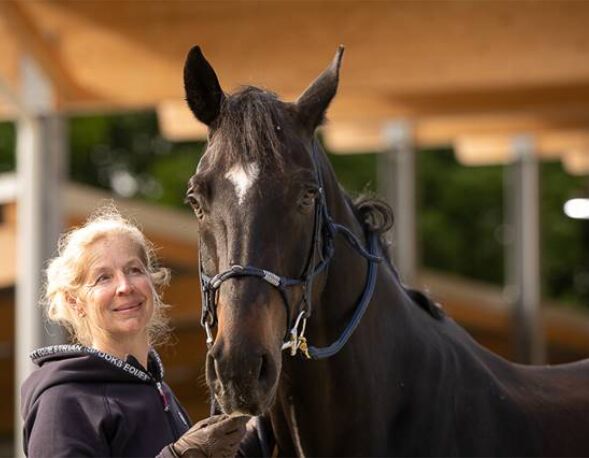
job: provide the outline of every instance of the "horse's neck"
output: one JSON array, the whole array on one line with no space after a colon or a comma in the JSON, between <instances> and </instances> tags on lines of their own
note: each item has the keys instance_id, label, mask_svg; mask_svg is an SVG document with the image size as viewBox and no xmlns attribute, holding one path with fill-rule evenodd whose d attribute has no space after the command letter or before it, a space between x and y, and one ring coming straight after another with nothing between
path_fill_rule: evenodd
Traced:
<instances>
[{"instance_id":1,"label":"horse's neck","mask_svg":"<svg viewBox=\"0 0 589 458\"><path fill-rule=\"evenodd\" d=\"M387 267L383 264L378 267L378 277L375 295L357 329L342 350L333 357L318 361L311 361L285 354L277 402L272 418L277 439L281 452L288 455L324 456L366 453L367 447L372 449L372 455L384 454L382 444L388 441L388 426L400 405L391 386L406 379L405 374L408 369L405 363L406 355L402 354L407 348L408 342L403 342L400 336L405 336L411 320L405 302L404 293ZM329 278L322 301L315 305L315 312L310 321L308 336L310 344L320 346L331 344L340 334L348 322L364 285L366 271L353 277L346 273L349 269L339 267L340 260L335 257L329 272ZM326 313L327 308L344 310L344 313ZM367 264L362 257L354 261L359 264Z\"/></svg>"},{"instance_id":2,"label":"horse's neck","mask_svg":"<svg viewBox=\"0 0 589 458\"><path fill-rule=\"evenodd\" d=\"M392 399L379 398L374 394L385 392L385 384L403 368L395 366L400 359L393 354L402 346L394 341L401 333L395 331L410 326L408 298L396 276L386 263L382 262L378 266L376 291L367 311L351 339L337 355L321 361L308 361L284 355L284 366L277 404L273 417L274 421L283 425L276 428L279 443L291 437L290 453L319 454L333 452L332 446L342 437L342 431L333 430L327 425L334 425L334 420L354 417L363 424L345 437L364 443L368 438L361 438L368 430L385 426L370 423L377 416L368 414L379 407L378 402L393 403ZM350 320L366 282L368 262L336 235L336 251L328 270L327 278L320 302L314 304L313 313L309 320L307 336L311 345L320 346L329 345L338 338ZM330 196L329 207L333 220L346 226L365 242L361 226L345 198L340 193Z\"/></svg>"},{"instance_id":3,"label":"horse's neck","mask_svg":"<svg viewBox=\"0 0 589 458\"><path fill-rule=\"evenodd\" d=\"M478 383L486 391L493 382L493 373L500 373L503 381L510 366L481 348L450 320L438 320L412 301L388 262L378 264L377 282L374 295L362 320L350 340L338 354L325 360L311 361L284 355L282 376L276 403L272 411L272 420L277 442L282 453L292 455L390 455L393 451L406 454L419 449L419 441L428 435L437 434L439 442L452 435L453 422L448 421L434 428L433 421L453 415L455 394ZM309 343L316 346L328 345L338 338L350 319L365 285L368 263L338 236L335 255L330 264L321 300L315 304L307 329ZM342 194L333 194L328 204L334 221L349 227L365 243L361 226ZM401 433L393 438L391 433L393 426Z\"/></svg>"}]
</instances>

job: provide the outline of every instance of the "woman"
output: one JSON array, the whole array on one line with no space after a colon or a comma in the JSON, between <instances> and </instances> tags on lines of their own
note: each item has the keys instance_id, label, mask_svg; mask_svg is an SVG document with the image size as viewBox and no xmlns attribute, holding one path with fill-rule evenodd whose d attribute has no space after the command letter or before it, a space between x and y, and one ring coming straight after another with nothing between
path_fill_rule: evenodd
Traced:
<instances>
[{"instance_id":1,"label":"woman","mask_svg":"<svg viewBox=\"0 0 589 458\"><path fill-rule=\"evenodd\" d=\"M58 256L51 261L47 270L46 305L49 319L62 325L69 331L75 344L46 347L33 352L32 359L40 367L23 383L21 408L24 419L24 451L27 456L192 456L234 456L245 431L246 417L215 416L198 423L190 429L188 416L170 389L163 381L164 370L160 358L152 347L166 336L167 326L164 311L167 306L161 301L158 290L168 282L169 272L156 266L153 250L139 229L122 217L116 210L109 208L89 220L84 226L65 235L61 240Z\"/></svg>"}]
</instances>

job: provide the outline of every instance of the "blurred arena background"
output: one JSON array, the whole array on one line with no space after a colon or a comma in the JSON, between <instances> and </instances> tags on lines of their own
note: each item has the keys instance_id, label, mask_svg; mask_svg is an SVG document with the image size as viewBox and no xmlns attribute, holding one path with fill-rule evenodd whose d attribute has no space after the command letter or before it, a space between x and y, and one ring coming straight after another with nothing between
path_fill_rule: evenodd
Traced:
<instances>
[{"instance_id":1,"label":"blurred arena background","mask_svg":"<svg viewBox=\"0 0 589 458\"><path fill-rule=\"evenodd\" d=\"M396 223L390 235L391 252L407 283L426 290L483 344L507 358L524 363L559 363L589 356L589 99L589 3L570 1L533 2L421 1L226 1L222 2L8 0L0 1L0 391L4 400L0 415L0 455L19 454L18 386L31 369L26 356L36 346L63 341L62 333L45 325L38 303L45 262L53 253L60 232L82 222L103 200L114 199L125 214L136 220L159 249L162 263L173 270L173 281L164 298L171 304L175 338L162 350L168 381L195 420L208 414L208 396L203 382L204 340L199 324L200 294L198 286L196 225L183 202L186 184L203 150L206 133L184 106L182 75L184 56L197 43L215 67L226 91L247 83L266 87L291 102L329 62L340 42L346 46L339 91L320 136L342 183L352 195L375 191L387 199L395 209Z\"/></svg>"}]
</instances>

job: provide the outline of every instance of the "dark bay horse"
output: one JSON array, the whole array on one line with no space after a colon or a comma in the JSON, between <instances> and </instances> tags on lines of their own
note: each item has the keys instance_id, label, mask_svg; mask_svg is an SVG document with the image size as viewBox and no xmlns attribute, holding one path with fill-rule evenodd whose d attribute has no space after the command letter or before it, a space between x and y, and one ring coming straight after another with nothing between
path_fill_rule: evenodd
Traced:
<instances>
[{"instance_id":1,"label":"dark bay horse","mask_svg":"<svg viewBox=\"0 0 589 458\"><path fill-rule=\"evenodd\" d=\"M275 94L250 86L230 95L224 93L215 73L197 46L188 55L184 74L187 101L196 118L209 126L209 144L189 184L187 199L192 206L199 224L203 320L209 345L206 373L208 385L224 413L262 415L269 419L280 456L589 456L589 361L553 367L528 367L512 364L484 349L424 294L405 288L384 252L379 236L392 225L392 212L376 198L354 202L342 191L329 162L314 137L337 88L343 49L339 49L333 62L294 103L281 102Z\"/></svg>"}]
</instances>

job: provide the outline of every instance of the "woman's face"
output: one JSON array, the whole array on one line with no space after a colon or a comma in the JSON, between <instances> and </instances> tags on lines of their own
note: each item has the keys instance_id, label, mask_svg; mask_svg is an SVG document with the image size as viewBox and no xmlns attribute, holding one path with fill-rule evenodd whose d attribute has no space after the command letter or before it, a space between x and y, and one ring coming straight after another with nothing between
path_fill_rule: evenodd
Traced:
<instances>
[{"instance_id":1,"label":"woman's face","mask_svg":"<svg viewBox=\"0 0 589 458\"><path fill-rule=\"evenodd\" d=\"M146 329L154 311L153 290L150 276L141 259L139 246L126 235L113 234L95 241L89 248L89 259L80 304L90 325L93 338L108 339L116 342L139 336L147 338Z\"/></svg>"}]
</instances>

